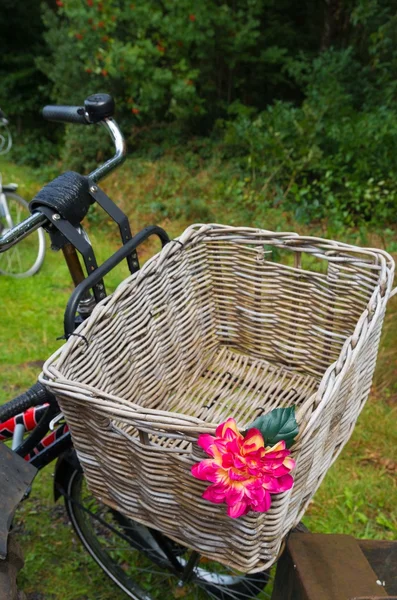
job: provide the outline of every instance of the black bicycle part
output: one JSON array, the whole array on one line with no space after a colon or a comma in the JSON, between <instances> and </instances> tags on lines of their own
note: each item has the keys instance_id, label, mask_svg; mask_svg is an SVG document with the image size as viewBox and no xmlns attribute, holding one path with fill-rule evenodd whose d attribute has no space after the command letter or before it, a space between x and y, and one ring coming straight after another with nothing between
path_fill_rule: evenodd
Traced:
<instances>
[{"instance_id":1,"label":"black bicycle part","mask_svg":"<svg viewBox=\"0 0 397 600\"><path fill-rule=\"evenodd\" d=\"M115 104L114 100L111 95L103 93L98 93L90 96L85 100L84 105L87 117L90 123L97 123L107 118L111 118L115 112Z\"/></svg>"},{"instance_id":2,"label":"black bicycle part","mask_svg":"<svg viewBox=\"0 0 397 600\"><path fill-rule=\"evenodd\" d=\"M93 273L98 267L95 255L92 247L83 234L82 231L73 226L70 222L60 217L60 215L50 208L45 206L36 209L46 216L53 225L56 230L62 235L66 243L70 243L82 254L86 269L88 274ZM107 296L103 280L100 277L92 287L96 302L98 302ZM58 236L57 240L60 241Z\"/></svg>"},{"instance_id":3,"label":"black bicycle part","mask_svg":"<svg viewBox=\"0 0 397 600\"><path fill-rule=\"evenodd\" d=\"M9 419L15 417L30 408L51 403L53 410L45 410L38 424L27 439L12 453L25 458L35 450L47 433L49 429L49 425L53 417L61 412L55 398L42 384L36 383L30 390L1 407L0 423L3 423ZM27 464L29 463L38 470L42 469L55 459L65 454L68 450L72 451L73 447L70 432L65 430L67 424L62 424L57 429L57 435L53 443L38 452L28 460L23 461ZM32 388L35 388L37 392L31 393ZM76 458L76 463L73 463L75 467L79 464Z\"/></svg>"},{"instance_id":4,"label":"black bicycle part","mask_svg":"<svg viewBox=\"0 0 397 600\"><path fill-rule=\"evenodd\" d=\"M44 448L29 460L30 465L31 464L39 470L43 468L72 448L72 441L71 436L69 431L66 431L56 439L54 441L52 444Z\"/></svg>"},{"instance_id":5,"label":"black bicycle part","mask_svg":"<svg viewBox=\"0 0 397 600\"><path fill-rule=\"evenodd\" d=\"M128 218L120 209L94 182L90 182L89 190L92 197L105 211L117 224L119 228L121 239L123 244L126 244L132 237L131 231ZM139 264L137 252L135 250L127 256L127 263L131 274L139 270Z\"/></svg>"},{"instance_id":6,"label":"black bicycle part","mask_svg":"<svg viewBox=\"0 0 397 600\"><path fill-rule=\"evenodd\" d=\"M74 330L75 316L80 300L89 289L94 287L97 283L123 260L136 250L137 247L153 235L158 236L161 241L163 248L170 240L165 230L157 226L150 226L143 229L117 251L77 286L70 297L65 311L64 320L64 328L65 336L68 337L72 334Z\"/></svg>"},{"instance_id":7,"label":"black bicycle part","mask_svg":"<svg viewBox=\"0 0 397 600\"><path fill-rule=\"evenodd\" d=\"M44 438L48 431L50 422L60 411L58 404L50 403L41 418L39 422L27 438L23 441L19 447L15 449L16 453L23 457L31 453L40 441Z\"/></svg>"},{"instance_id":8,"label":"black bicycle part","mask_svg":"<svg viewBox=\"0 0 397 600\"><path fill-rule=\"evenodd\" d=\"M54 484L53 488L54 496L54 500L57 501L60 497L64 495L65 487L70 478L72 473L77 470L82 470L80 463L79 463L75 449L71 445L70 448L59 455L54 470Z\"/></svg>"},{"instance_id":9,"label":"black bicycle part","mask_svg":"<svg viewBox=\"0 0 397 600\"><path fill-rule=\"evenodd\" d=\"M180 593L186 593L185 585L195 585L204 592L206 597L217 598L223 600L241 600L254 597L261 592L269 580L269 572L248 575L232 572L226 567L217 564L215 570L211 570L211 563L204 559L202 565L197 564L198 558L197 554L163 536L173 553L176 569L169 561L164 551L164 545L159 537L159 544L153 536L153 530L126 517L114 510L100 503L90 494L87 500L83 494L84 478L81 468L69 470L61 492L64 496L67 510L76 533L88 551L109 577L131 598L142 600L148 600L152 598L150 590L155 584L150 580L149 589L144 591L148 584L145 578L147 573L162 577L162 581L171 586L167 593L166 588L162 589L163 598L174 598L173 589L180 587ZM133 555L137 550L138 554L136 562ZM112 536L116 536L118 541L114 542ZM188 552L188 559L184 558ZM127 570L121 567L128 566ZM131 555L126 555L127 550Z\"/></svg>"},{"instance_id":10,"label":"black bicycle part","mask_svg":"<svg viewBox=\"0 0 397 600\"><path fill-rule=\"evenodd\" d=\"M41 383L37 382L32 386L28 390L2 406L0 406L0 422L4 422L18 414L25 412L29 408L41 405L48 403L58 407L55 396L44 387Z\"/></svg>"},{"instance_id":11,"label":"black bicycle part","mask_svg":"<svg viewBox=\"0 0 397 600\"><path fill-rule=\"evenodd\" d=\"M43 108L42 113L43 117L47 120L57 122L77 124L84 125L88 125L91 123L87 120L84 107L72 106L66 106L48 105Z\"/></svg>"},{"instance_id":12,"label":"black bicycle part","mask_svg":"<svg viewBox=\"0 0 397 600\"><path fill-rule=\"evenodd\" d=\"M89 190L89 182L88 178L72 171L68 171L55 179L42 188L31 201L29 207L31 212L40 211L41 207L45 206L50 208L60 215L64 219L68 221L77 228L86 215L92 202Z\"/></svg>"},{"instance_id":13,"label":"black bicycle part","mask_svg":"<svg viewBox=\"0 0 397 600\"><path fill-rule=\"evenodd\" d=\"M115 103L112 97L108 94L103 93L99 93L89 96L84 103L84 107L72 106L64 106L51 105L45 106L42 112L43 117L47 120L57 122L85 125L89 125L97 123L105 119L113 116L115 112Z\"/></svg>"},{"instance_id":14,"label":"black bicycle part","mask_svg":"<svg viewBox=\"0 0 397 600\"><path fill-rule=\"evenodd\" d=\"M8 183L10 184L6 184L2 185L2 191L5 192L14 192L18 189L18 185L14 183Z\"/></svg>"}]
</instances>

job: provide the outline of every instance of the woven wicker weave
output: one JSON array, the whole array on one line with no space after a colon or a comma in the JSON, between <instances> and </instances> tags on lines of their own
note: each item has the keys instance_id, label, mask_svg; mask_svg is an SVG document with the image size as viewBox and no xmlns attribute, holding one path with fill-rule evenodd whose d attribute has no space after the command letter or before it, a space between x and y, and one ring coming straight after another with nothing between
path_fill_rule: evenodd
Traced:
<instances>
[{"instance_id":1,"label":"woven wicker weave","mask_svg":"<svg viewBox=\"0 0 397 600\"><path fill-rule=\"evenodd\" d=\"M295 234L213 225L198 225L188 228L178 240L170 243L96 307L91 317L78 329L88 342L73 336L45 365L41 380L58 396L91 491L104 502L132 518L163 531L167 535L209 557L246 572L260 571L275 562L284 536L298 522L327 471L347 441L369 393L383 319L393 280L394 264L388 253ZM296 462L294 488L274 497L268 514L251 513L238 519L228 518L225 505L216 505L200 498L208 483L194 479L189 472L194 463L206 457L196 443L199 433L214 431L217 425L233 415L241 429L250 424L258 415L277 407L294 405L301 430L292 450Z\"/></svg>"}]
</instances>

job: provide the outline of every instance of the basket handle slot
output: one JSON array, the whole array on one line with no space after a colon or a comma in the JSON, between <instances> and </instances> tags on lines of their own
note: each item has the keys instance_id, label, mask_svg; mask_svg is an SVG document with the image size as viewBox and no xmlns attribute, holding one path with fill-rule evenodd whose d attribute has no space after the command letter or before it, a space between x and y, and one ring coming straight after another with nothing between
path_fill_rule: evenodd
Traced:
<instances>
[{"instance_id":1,"label":"basket handle slot","mask_svg":"<svg viewBox=\"0 0 397 600\"><path fill-rule=\"evenodd\" d=\"M140 430L138 430L139 438L140 442L144 445L149 446L150 444L149 436L147 432Z\"/></svg>"}]
</instances>

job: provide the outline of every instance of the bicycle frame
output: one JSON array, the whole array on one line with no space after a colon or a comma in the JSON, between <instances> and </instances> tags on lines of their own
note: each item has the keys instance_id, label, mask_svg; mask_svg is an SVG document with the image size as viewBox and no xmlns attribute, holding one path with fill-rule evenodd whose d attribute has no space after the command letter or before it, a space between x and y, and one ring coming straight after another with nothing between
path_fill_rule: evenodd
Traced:
<instances>
[{"instance_id":1,"label":"bicycle frame","mask_svg":"<svg viewBox=\"0 0 397 600\"><path fill-rule=\"evenodd\" d=\"M115 155L87 176L94 182L97 182L107 175L122 163L126 157L126 145L123 135L116 122L112 118L108 118L100 123L108 132L114 143L115 149ZM48 224L48 219L42 214L38 212L33 214L23 222L13 228L5 234L0 236L0 253L5 251L23 239L38 228Z\"/></svg>"},{"instance_id":2,"label":"bicycle frame","mask_svg":"<svg viewBox=\"0 0 397 600\"><path fill-rule=\"evenodd\" d=\"M28 452L22 457L27 461L34 465L37 469L41 469L58 457L66 449L72 446L68 425L64 423L59 426L48 433ZM48 404L30 408L23 413L15 416L0 424L0 443L13 438L18 426L23 426L25 432L33 432L45 416ZM52 419L48 418L43 421L43 425L50 429ZM15 450L19 454L18 449Z\"/></svg>"},{"instance_id":3,"label":"bicycle frame","mask_svg":"<svg viewBox=\"0 0 397 600\"><path fill-rule=\"evenodd\" d=\"M59 426L50 433L48 433L51 423L56 415L60 414L59 407L46 405L31 408L0 425L0 441L12 438L17 438L17 425L23 425L22 437L26 431L31 432L26 441L16 440L15 451L38 469L42 468L61 456L65 451L72 448L71 436L67 425L63 424ZM105 276L121 262L136 251L137 247L153 235L158 236L163 247L169 241L169 237L163 229L157 226L151 226L143 229L117 251L76 287L69 300L65 313L65 333L67 338L79 324L75 317L77 308L81 299L94 284L98 280Z\"/></svg>"},{"instance_id":4,"label":"bicycle frame","mask_svg":"<svg viewBox=\"0 0 397 600\"><path fill-rule=\"evenodd\" d=\"M9 230L13 227L13 224L9 210L7 201L6 196L3 191L2 178L1 172L0 175L0 217L4 216L7 222Z\"/></svg>"},{"instance_id":5,"label":"bicycle frame","mask_svg":"<svg viewBox=\"0 0 397 600\"><path fill-rule=\"evenodd\" d=\"M56 459L54 489L55 501L61 495L68 497L64 484L71 469L81 468L74 450L68 426L65 422L54 427L54 423L62 414L56 402L49 404L44 404L28 409L0 424L0 442L13 438L13 450L36 468L40 470ZM170 239L162 228L155 226L145 228L131 239L131 235L124 240L120 224L114 216L114 210L112 217L119 225L123 246L87 277L81 281L81 274L77 273L76 262L72 259L68 265L76 288L69 301L65 316L65 333L67 338L76 327L76 312L82 299L87 298L87 292L103 277L122 261L133 256L137 247L151 236L156 235L164 246ZM125 538L133 546L139 542L139 548L153 558L163 557L158 563L167 562L183 583L191 577L199 556L194 550L186 563L176 560L168 540L160 533L147 527L148 540L139 533L132 533ZM94 183L105 176L125 159L126 153L124 139L116 123L110 117L101 123L109 132L115 144L116 150L115 156L89 175L89 179ZM40 213L36 213L17 226L9 229L4 235L0 235L0 253L14 245L41 226L48 223L48 218ZM98 192L96 185L89 191ZM140 265L136 262L134 271L138 269ZM26 431L30 435L24 439ZM155 543L155 552L151 538Z\"/></svg>"}]
</instances>

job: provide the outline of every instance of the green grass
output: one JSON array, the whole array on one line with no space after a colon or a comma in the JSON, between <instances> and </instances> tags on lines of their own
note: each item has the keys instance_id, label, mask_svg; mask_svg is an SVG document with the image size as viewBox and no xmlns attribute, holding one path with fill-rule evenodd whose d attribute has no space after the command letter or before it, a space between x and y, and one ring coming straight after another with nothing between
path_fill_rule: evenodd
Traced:
<instances>
[{"instance_id":1,"label":"green grass","mask_svg":"<svg viewBox=\"0 0 397 600\"><path fill-rule=\"evenodd\" d=\"M304 520L312 531L346 533L358 537L393 539L397 537L396 447L397 443L396 409L397 391L397 367L395 343L397 335L397 297L390 302L371 396L360 417L352 438L326 477L309 508ZM20 585L31 600L115 600L124 598L98 569L77 542L60 503L55 505L52 498L52 466L38 474L30 498L20 506L16 518L19 539L24 551L26 564L19 578ZM61 345L63 309L72 290L61 255L48 249L43 269L33 278L17 280L0 277L0 293L2 298L0 352L0 402L4 402L33 383L40 369L40 364ZM166 169L156 164L147 164L135 173L127 167L120 178L113 176L103 185L109 193L131 216L135 230L153 221L157 209L150 209L157 184L167 206L171 204L171 196L179 186L187 185L184 177L185 167L176 165L168 181ZM218 220L230 223L243 216L232 209L222 211L218 205L216 184L211 183L212 173L197 172L193 183L188 184L191 196L193 188L207 198L212 214ZM117 246L117 234L106 219L101 218L95 213L91 218L90 234L100 260L106 259ZM39 181L35 172L3 162L0 166L5 181L15 180L21 184L19 192L29 200L45 181ZM180 232L190 218L184 213L167 215L163 209L162 223L173 236ZM126 266L111 275L107 284L111 291L127 273ZM271 216L272 227L284 227L286 216ZM142 261L157 248L152 243L142 253ZM196 214L189 215L200 221L199 203ZM374 239L374 245L381 243L381 235Z\"/></svg>"}]
</instances>

